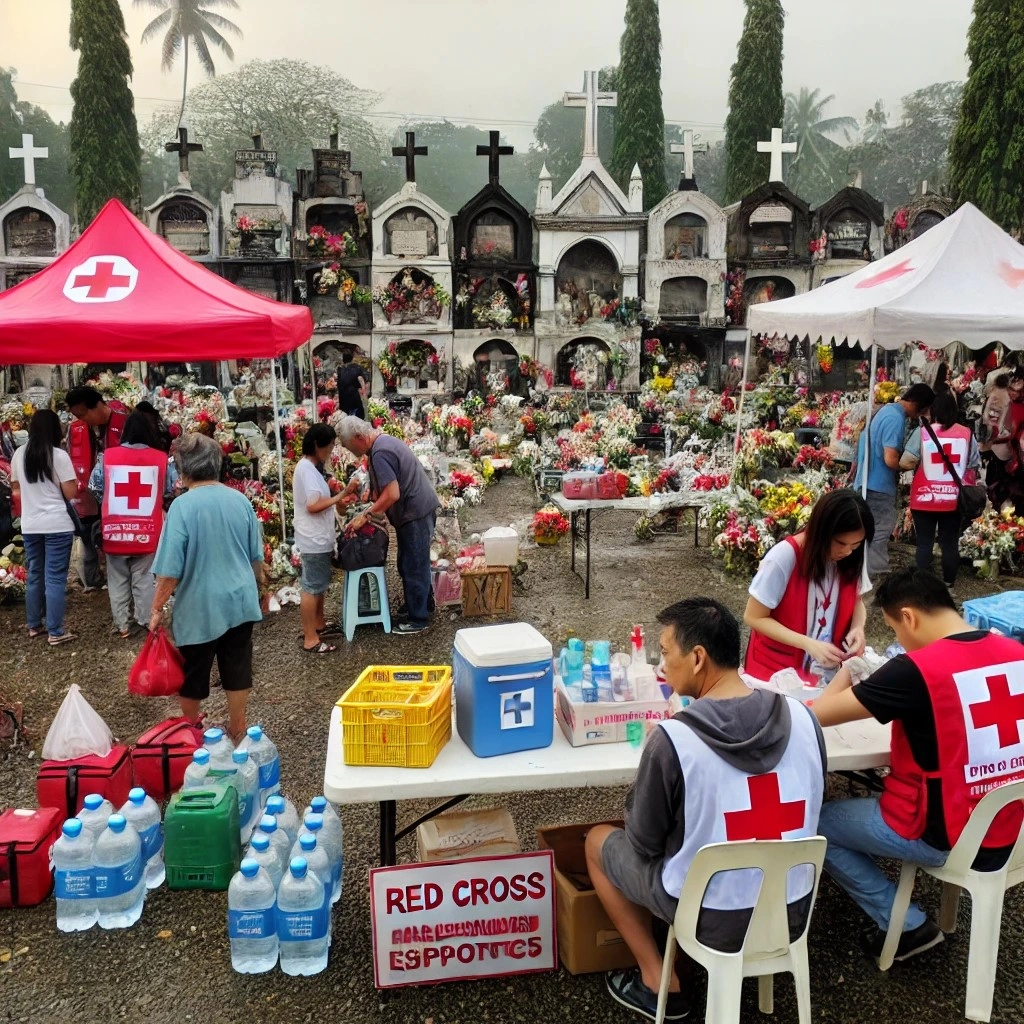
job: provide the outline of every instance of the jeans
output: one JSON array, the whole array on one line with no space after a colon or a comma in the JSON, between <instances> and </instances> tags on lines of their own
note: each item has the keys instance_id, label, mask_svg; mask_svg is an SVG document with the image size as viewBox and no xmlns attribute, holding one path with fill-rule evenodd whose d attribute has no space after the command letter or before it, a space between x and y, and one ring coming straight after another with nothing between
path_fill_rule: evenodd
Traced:
<instances>
[{"instance_id":1,"label":"jeans","mask_svg":"<svg viewBox=\"0 0 1024 1024\"><path fill-rule=\"evenodd\" d=\"M938 850L921 840L908 840L898 835L881 817L878 798L856 798L827 802L821 808L818 830L828 841L824 864L825 869L882 931L887 931L896 887L875 861L875 857L887 857L940 867L947 860L948 852ZM924 923L926 916L918 904L911 902L903 930L912 930Z\"/></svg>"},{"instance_id":2,"label":"jeans","mask_svg":"<svg viewBox=\"0 0 1024 1024\"><path fill-rule=\"evenodd\" d=\"M52 637L62 635L66 598L66 590L72 544L75 536L74 532L25 535L23 539L27 561L27 579L26 610L27 624L30 629L38 629L42 626L44 605L47 631Z\"/></svg>"},{"instance_id":3,"label":"jeans","mask_svg":"<svg viewBox=\"0 0 1024 1024\"><path fill-rule=\"evenodd\" d=\"M152 570L155 553L133 556L108 554L106 558L108 592L114 625L121 632L127 631L131 621L133 600L135 621L142 627L148 627L155 590L155 581Z\"/></svg>"},{"instance_id":4,"label":"jeans","mask_svg":"<svg viewBox=\"0 0 1024 1024\"><path fill-rule=\"evenodd\" d=\"M916 536L916 564L919 569L931 570L932 565L934 540L937 532L941 554L942 576L945 583L950 586L955 583L959 567L959 538L961 530L961 516L959 511L937 513L924 511L912 510L912 514Z\"/></svg>"},{"instance_id":5,"label":"jeans","mask_svg":"<svg viewBox=\"0 0 1024 1024\"><path fill-rule=\"evenodd\" d=\"M890 567L888 546L896 521L896 494L876 491L868 489L866 498L866 502L874 518L874 535L867 552L867 567L869 576L874 577L888 572Z\"/></svg>"},{"instance_id":6,"label":"jeans","mask_svg":"<svg viewBox=\"0 0 1024 1024\"><path fill-rule=\"evenodd\" d=\"M397 569L403 582L405 602L411 624L421 626L429 622L429 602L432 587L431 574L430 546L433 539L437 513L432 512L425 516L395 528L398 545L397 556Z\"/></svg>"}]
</instances>

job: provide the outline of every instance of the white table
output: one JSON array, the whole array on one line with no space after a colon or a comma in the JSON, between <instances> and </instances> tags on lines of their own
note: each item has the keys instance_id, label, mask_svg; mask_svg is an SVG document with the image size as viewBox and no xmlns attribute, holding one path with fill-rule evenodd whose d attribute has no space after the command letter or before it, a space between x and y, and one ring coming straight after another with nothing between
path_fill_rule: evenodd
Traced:
<instances>
[{"instance_id":1,"label":"white table","mask_svg":"<svg viewBox=\"0 0 1024 1024\"><path fill-rule=\"evenodd\" d=\"M625 743L596 744L573 748L555 723L553 742L550 747L478 759L458 736L453 715L452 737L429 769L347 766L343 762L340 708L332 708L324 782L324 795L334 803L380 803L380 864L394 864L396 842L413 832L419 824L463 800L467 794L522 792L575 788L607 788L632 782L642 751ZM890 730L872 719L824 729L829 771L856 771L880 767L889 764ZM397 832L397 800L447 798L444 804Z\"/></svg>"}]
</instances>

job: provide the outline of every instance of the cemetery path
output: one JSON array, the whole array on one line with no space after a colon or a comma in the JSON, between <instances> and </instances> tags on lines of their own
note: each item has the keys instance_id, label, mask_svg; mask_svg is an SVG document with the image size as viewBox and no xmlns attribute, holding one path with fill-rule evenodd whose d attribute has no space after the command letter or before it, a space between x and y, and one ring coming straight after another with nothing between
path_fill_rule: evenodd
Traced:
<instances>
[{"instance_id":1,"label":"cemetery path","mask_svg":"<svg viewBox=\"0 0 1024 1024\"><path fill-rule=\"evenodd\" d=\"M152 1024L269 1024L322 1019L387 1024L545 1024L563 1021L614 1024L635 1018L609 1000L600 975L573 977L564 972L406 990L382 1001L373 987L366 874L378 851L376 807L343 807L346 840L345 893L335 912L335 937L328 970L314 979L291 979L278 972L252 979L232 974L225 931L226 894L158 890L149 897L141 920L131 931L63 935L55 931L52 902L34 909L0 912L0 1019L6 1023L125 1021ZM582 584L570 574L568 545L525 548L526 571L513 589L513 619L531 622L558 647L569 631L624 643L634 621L646 623L649 651L656 649L656 612L673 601L692 594L714 594L741 615L746 582L727 577L707 547L692 549L692 528L643 546L633 540L631 515L603 517L595 531L593 598L582 601ZM0 608L0 692L25 704L25 721L34 738L30 748L0 749L0 806L35 806L34 782L42 740L70 682L77 682L119 739L129 742L176 707L171 700L146 701L127 696L125 679L140 642L125 643L111 633L106 594L75 595L70 598L68 622L80 635L77 643L53 649L26 641L21 606ZM365 664L446 663L457 628L487 623L440 612L430 630L415 638L386 637L371 626L358 631L354 642L331 657L303 658L299 650L297 609L290 607L257 628L252 721L260 721L281 749L283 790L301 807L321 789L330 707ZM815 1021L946 1024L962 1020L969 904L965 899L960 934L934 953L882 975L859 952L860 914L830 882L823 882L812 928L811 963ZM538 826L599 820L622 814L623 789L524 795L507 799L525 848L532 848ZM1019 890L1006 905L993 1022L1017 1024L1024 1001L1024 939L1018 926L1024 903ZM538 505L527 481L505 479L488 489L483 505L469 511L470 529L526 521ZM779 1021L796 1020L792 983L781 977L775 986ZM883 649L892 639L874 610L868 622L869 641ZM216 689L207 709L213 723L225 719L223 694ZM965 577L957 592L965 598L988 592L979 582ZM756 986L748 982L743 1012L756 1020ZM411 838L399 846L400 861L416 857ZM938 889L924 885L924 902L934 909ZM896 560L910 562L911 549L899 548ZM393 595L398 588L392 565L388 570ZM337 604L341 590L336 584L329 599ZM403 804L403 816L420 809Z\"/></svg>"}]
</instances>

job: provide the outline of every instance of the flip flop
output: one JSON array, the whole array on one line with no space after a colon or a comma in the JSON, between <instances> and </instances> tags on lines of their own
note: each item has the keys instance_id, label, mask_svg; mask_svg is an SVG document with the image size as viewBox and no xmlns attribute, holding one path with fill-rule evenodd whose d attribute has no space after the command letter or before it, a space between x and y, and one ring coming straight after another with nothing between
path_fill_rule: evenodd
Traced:
<instances>
[{"instance_id":1,"label":"flip flop","mask_svg":"<svg viewBox=\"0 0 1024 1024\"><path fill-rule=\"evenodd\" d=\"M303 645L304 652L311 654L325 654L335 652L339 649L335 646L322 642L321 642L311 647L306 647Z\"/></svg>"},{"instance_id":2,"label":"flip flop","mask_svg":"<svg viewBox=\"0 0 1024 1024\"><path fill-rule=\"evenodd\" d=\"M343 632L343 628L340 623L333 621L327 621L325 626L317 631L321 636L339 634Z\"/></svg>"},{"instance_id":3,"label":"flip flop","mask_svg":"<svg viewBox=\"0 0 1024 1024\"><path fill-rule=\"evenodd\" d=\"M47 631L43 626L38 628L28 628L28 639L34 639L46 635Z\"/></svg>"},{"instance_id":4,"label":"flip flop","mask_svg":"<svg viewBox=\"0 0 1024 1024\"><path fill-rule=\"evenodd\" d=\"M55 646L74 641L77 639L77 635L71 632L67 632L59 635L50 635L48 638L48 645Z\"/></svg>"}]
</instances>

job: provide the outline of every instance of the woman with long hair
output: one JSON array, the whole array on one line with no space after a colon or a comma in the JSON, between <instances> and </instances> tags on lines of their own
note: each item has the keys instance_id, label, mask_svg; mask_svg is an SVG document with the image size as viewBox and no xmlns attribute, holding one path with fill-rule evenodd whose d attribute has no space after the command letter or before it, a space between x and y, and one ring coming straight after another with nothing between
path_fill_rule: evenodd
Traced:
<instances>
[{"instance_id":1,"label":"woman with long hair","mask_svg":"<svg viewBox=\"0 0 1024 1024\"><path fill-rule=\"evenodd\" d=\"M874 518L865 500L851 489L830 492L817 501L805 529L777 544L765 555L751 584L744 619L751 631L744 668L753 677L766 680L781 669L792 668L806 681L833 674L845 658L864 652L866 609L861 596L865 549L874 536Z\"/></svg>"},{"instance_id":2,"label":"woman with long hair","mask_svg":"<svg viewBox=\"0 0 1024 1024\"><path fill-rule=\"evenodd\" d=\"M11 464L12 491L21 501L21 527L27 561L26 617L29 637L36 638L46 633L50 644L55 646L74 640L76 635L64 629L67 579L75 530L67 502L79 491L71 457L61 448L62 432L59 417L50 409L40 409L30 420L27 445L15 451Z\"/></svg>"}]
</instances>

